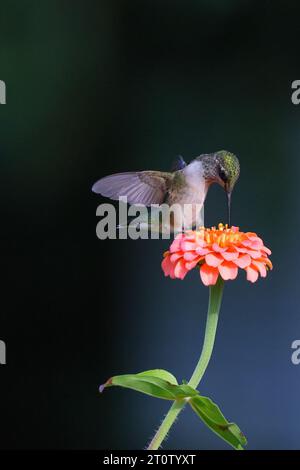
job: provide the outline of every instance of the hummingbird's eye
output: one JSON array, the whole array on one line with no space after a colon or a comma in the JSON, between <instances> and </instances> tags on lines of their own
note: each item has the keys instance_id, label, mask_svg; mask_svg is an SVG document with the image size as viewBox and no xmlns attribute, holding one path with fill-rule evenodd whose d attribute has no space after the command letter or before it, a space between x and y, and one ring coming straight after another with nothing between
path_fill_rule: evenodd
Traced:
<instances>
[{"instance_id":1,"label":"hummingbird's eye","mask_svg":"<svg viewBox=\"0 0 300 470\"><path fill-rule=\"evenodd\" d=\"M227 182L228 178L227 179L227 175L223 167L219 167L219 176L222 180L223 182Z\"/></svg>"}]
</instances>

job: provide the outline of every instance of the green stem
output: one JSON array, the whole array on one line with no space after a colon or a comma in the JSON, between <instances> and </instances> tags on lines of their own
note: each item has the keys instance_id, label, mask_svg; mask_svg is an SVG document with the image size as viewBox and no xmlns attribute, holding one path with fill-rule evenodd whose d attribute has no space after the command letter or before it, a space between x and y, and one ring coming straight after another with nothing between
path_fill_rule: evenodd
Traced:
<instances>
[{"instance_id":1,"label":"green stem","mask_svg":"<svg viewBox=\"0 0 300 470\"><path fill-rule=\"evenodd\" d=\"M206 325L203 347L199 360L188 384L193 388L197 388L205 372L212 354L216 333L217 326L223 291L224 282L219 275L216 285L210 287L209 296L209 301ZM161 445L175 421L177 417L186 404L186 400L179 400L174 402L161 424L159 428L148 447L148 450L157 450Z\"/></svg>"}]
</instances>

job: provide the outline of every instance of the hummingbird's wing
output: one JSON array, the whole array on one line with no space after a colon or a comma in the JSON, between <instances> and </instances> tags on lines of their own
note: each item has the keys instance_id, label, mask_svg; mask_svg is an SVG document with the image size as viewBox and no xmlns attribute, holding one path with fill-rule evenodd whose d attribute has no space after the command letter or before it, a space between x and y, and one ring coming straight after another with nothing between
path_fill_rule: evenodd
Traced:
<instances>
[{"instance_id":1,"label":"hummingbird's wing","mask_svg":"<svg viewBox=\"0 0 300 470\"><path fill-rule=\"evenodd\" d=\"M142 171L138 172L127 172L110 175L99 180L92 186L92 191L117 201L122 196L127 196L127 201L131 204L143 204L149 206L152 204L161 204L164 200L173 179L173 174L171 173L156 171Z\"/></svg>"}]
</instances>

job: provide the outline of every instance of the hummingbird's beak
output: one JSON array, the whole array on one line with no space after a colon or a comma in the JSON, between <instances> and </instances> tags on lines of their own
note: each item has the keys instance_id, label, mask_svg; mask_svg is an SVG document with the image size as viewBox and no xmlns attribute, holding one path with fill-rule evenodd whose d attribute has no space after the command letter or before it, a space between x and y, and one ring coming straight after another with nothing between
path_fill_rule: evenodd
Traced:
<instances>
[{"instance_id":1,"label":"hummingbird's beak","mask_svg":"<svg viewBox=\"0 0 300 470\"><path fill-rule=\"evenodd\" d=\"M231 224L231 191L226 190L227 196L227 200L228 216L228 225L230 228Z\"/></svg>"}]
</instances>

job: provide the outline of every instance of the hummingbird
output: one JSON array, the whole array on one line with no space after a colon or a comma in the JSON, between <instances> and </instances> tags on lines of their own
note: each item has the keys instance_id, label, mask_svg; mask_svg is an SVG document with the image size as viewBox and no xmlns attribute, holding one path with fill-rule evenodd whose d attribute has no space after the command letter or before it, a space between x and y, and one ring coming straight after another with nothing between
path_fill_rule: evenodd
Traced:
<instances>
[{"instance_id":1,"label":"hummingbird","mask_svg":"<svg viewBox=\"0 0 300 470\"><path fill-rule=\"evenodd\" d=\"M189 219L185 221L185 229L192 229L199 220L198 215L204 204L209 187L216 182L225 190L227 197L228 223L229 227L231 223L231 195L240 173L239 161L235 154L225 150L221 150L210 154L202 154L194 158L188 165L181 156L177 157L170 172L150 170L119 173L110 175L102 178L95 183L92 188L93 192L117 201L122 196L127 196L127 202L133 205L142 205L149 206L166 204L170 206L177 204L181 207L189 203L194 208L189 214ZM203 220L200 225L205 225Z\"/></svg>"}]
</instances>

